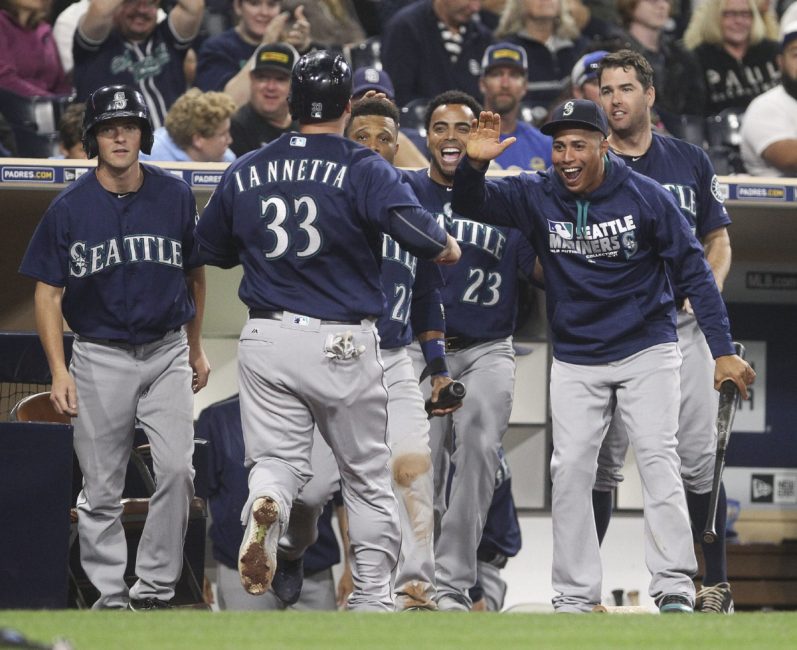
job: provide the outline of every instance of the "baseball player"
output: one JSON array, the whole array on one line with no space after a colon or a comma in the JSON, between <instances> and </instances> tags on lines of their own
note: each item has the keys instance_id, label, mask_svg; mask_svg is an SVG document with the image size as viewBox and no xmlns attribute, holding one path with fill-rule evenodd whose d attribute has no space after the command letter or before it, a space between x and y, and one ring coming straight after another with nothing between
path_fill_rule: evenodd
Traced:
<instances>
[{"instance_id":1,"label":"baseball player","mask_svg":"<svg viewBox=\"0 0 797 650\"><path fill-rule=\"evenodd\" d=\"M398 498L402 535L401 554L395 580L394 598L396 610L436 610L435 597L433 538L433 482L428 421L423 398L407 349L416 331L426 354L426 363L430 370L432 399L437 402L441 389L452 382L445 363L443 313L439 290L443 282L438 266L407 253L388 234L382 234L381 280L387 307L377 322L388 396L388 418L393 490ZM279 542L278 569L271 587L283 601L290 602L299 597L300 573L297 561L316 537L316 521L325 504L338 487L339 476L332 453L318 436L314 442L312 465L314 476L294 503L287 532ZM399 113L396 106L386 99L370 98L354 103L346 133L350 139L376 152L393 165L398 148ZM457 410L455 406L432 411L439 416Z\"/></svg>"},{"instance_id":2,"label":"baseball player","mask_svg":"<svg viewBox=\"0 0 797 650\"><path fill-rule=\"evenodd\" d=\"M544 268L553 351L550 386L553 427L552 490L554 608L559 612L588 612L601 601L601 566L598 541L593 522L591 497L599 449L614 403L637 455L643 485L645 522L655 543L646 543L646 560L652 574L650 593L663 613L693 611L696 564L676 446L681 356L677 343L673 286L689 298L715 361L714 386L733 379L744 398L755 374L748 364L733 353L727 313L701 247L670 193L654 181L632 171L621 159L608 151L606 117L601 108L589 100L570 100L557 107L542 131L553 137L552 167L545 173L484 181L484 169L511 141L499 142L500 116L483 111L468 140L466 160L456 170L452 208L460 213L494 223L518 227L531 240Z\"/></svg>"},{"instance_id":3,"label":"baseball player","mask_svg":"<svg viewBox=\"0 0 797 650\"><path fill-rule=\"evenodd\" d=\"M610 126L609 146L629 167L659 182L673 194L682 214L702 244L717 286L721 290L730 267L731 248L727 227L730 222L712 165L702 149L686 142L652 133L650 112L655 99L652 68L644 57L632 50L622 50L602 58L599 69L600 98ZM718 394L713 388L713 362L708 344L696 320L688 298L676 291L678 345L683 356L680 373L681 393L677 441L688 508L693 527L701 531L708 517L716 450ZM716 543L701 543L706 568L702 587L697 596L696 611L733 613L733 602L727 578L725 538L726 496L722 485L719 497ZM622 422L612 423L601 450L594 497L600 540L607 526L611 512L612 492L620 479L628 444Z\"/></svg>"},{"instance_id":4,"label":"baseball player","mask_svg":"<svg viewBox=\"0 0 797 650\"><path fill-rule=\"evenodd\" d=\"M417 256L451 264L459 258L459 247L420 205L392 166L377 155L341 137L350 112L351 72L343 57L320 51L302 57L292 72L290 108L300 125L300 134L286 134L232 164L225 172L195 230L201 254L212 263L226 268L241 262L245 272L238 294L251 310L239 343L239 379L250 496L243 514L247 526L238 561L243 587L252 594L266 593L275 572L277 543L286 526L293 501L312 475L309 460L314 423L332 449L340 471L355 561L353 593L348 604L354 610L391 611L390 573L397 560L399 541L397 505L391 489L387 440L387 400L375 321L385 305L378 274L382 232L386 232Z\"/></svg>"},{"instance_id":5,"label":"baseball player","mask_svg":"<svg viewBox=\"0 0 797 650\"><path fill-rule=\"evenodd\" d=\"M453 213L450 203L454 170L465 152L471 121L481 108L471 96L457 91L440 94L430 102L426 117L427 140L432 162L430 168L408 173L407 179L422 204L437 214L439 220L460 243L464 260L456 267L443 269L445 285L441 292L446 313L446 355L451 377L462 381L469 390L461 409L449 416L433 419L430 432L433 460L439 490L447 484L446 443L451 447L450 463L454 466L447 505L441 519L435 549L438 607L443 610L467 611L472 605L468 592L477 579L477 550L492 499L502 437L507 429L513 399L515 364L512 339L517 309L518 276L523 273L530 277L534 266L535 255L519 231L486 226Z\"/></svg>"},{"instance_id":6,"label":"baseball player","mask_svg":"<svg viewBox=\"0 0 797 650\"><path fill-rule=\"evenodd\" d=\"M138 163L139 151L150 152L153 139L149 113L142 96L129 86L105 86L89 95L84 119L83 144L89 158L98 157L97 172L85 174L56 197L36 229L19 271L36 279L35 305L37 326L53 377L51 400L58 413L71 415L74 423L74 445L84 479L77 505L82 566L100 595L93 608L159 609L168 607L182 569L183 547L193 489L193 393L205 386L210 368L199 341L204 301L204 270L193 255L196 206L189 186L165 171ZM128 554L121 518L121 499L135 425L144 429L151 446L156 485L138 548L135 584L128 590L124 578ZM76 335L69 370L64 363L62 315Z\"/></svg>"}]
</instances>

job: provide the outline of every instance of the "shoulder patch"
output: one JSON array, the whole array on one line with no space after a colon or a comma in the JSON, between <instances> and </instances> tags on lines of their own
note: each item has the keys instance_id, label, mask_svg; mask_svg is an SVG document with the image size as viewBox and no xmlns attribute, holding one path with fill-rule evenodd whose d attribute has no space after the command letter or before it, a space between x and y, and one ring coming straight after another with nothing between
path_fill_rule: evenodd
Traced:
<instances>
[{"instance_id":1,"label":"shoulder patch","mask_svg":"<svg viewBox=\"0 0 797 650\"><path fill-rule=\"evenodd\" d=\"M728 189L726 185L721 185L716 174L711 178L711 192L716 201L722 204L725 200L727 195L727 189Z\"/></svg>"}]
</instances>

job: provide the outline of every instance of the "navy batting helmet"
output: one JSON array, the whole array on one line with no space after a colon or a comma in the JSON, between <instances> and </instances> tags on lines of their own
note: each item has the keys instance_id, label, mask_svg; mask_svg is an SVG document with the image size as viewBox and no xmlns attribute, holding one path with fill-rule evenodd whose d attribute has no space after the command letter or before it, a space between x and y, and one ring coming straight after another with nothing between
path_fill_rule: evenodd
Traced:
<instances>
[{"instance_id":1,"label":"navy batting helmet","mask_svg":"<svg viewBox=\"0 0 797 650\"><path fill-rule=\"evenodd\" d=\"M289 105L292 117L302 123L327 121L339 118L343 113L351 97L352 81L352 74L349 66L341 55L335 55L323 50L313 52L302 56L294 67L292 72Z\"/></svg>"},{"instance_id":2,"label":"navy batting helmet","mask_svg":"<svg viewBox=\"0 0 797 650\"><path fill-rule=\"evenodd\" d=\"M146 154L150 154L153 144L153 131L148 109L140 92L129 86L123 85L111 85L99 88L90 95L86 103L86 108L83 121L83 129L82 144L89 159L98 155L98 147L94 128L97 124L118 118L131 117L138 119L142 131L140 150Z\"/></svg>"}]
</instances>

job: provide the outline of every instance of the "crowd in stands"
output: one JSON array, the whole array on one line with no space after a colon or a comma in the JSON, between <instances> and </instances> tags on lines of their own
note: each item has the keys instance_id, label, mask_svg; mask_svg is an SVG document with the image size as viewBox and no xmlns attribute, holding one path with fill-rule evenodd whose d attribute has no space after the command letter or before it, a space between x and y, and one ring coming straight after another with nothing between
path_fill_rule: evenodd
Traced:
<instances>
[{"instance_id":1,"label":"crowd in stands","mask_svg":"<svg viewBox=\"0 0 797 650\"><path fill-rule=\"evenodd\" d=\"M211 101L212 93L223 93L231 100L229 153L217 140L224 159L243 154L295 127L285 106L290 67L299 55L315 49L334 49L389 80L392 97L405 114L422 115L430 98L448 90L462 90L493 107L506 104L507 134L542 124L555 104L570 96L596 98L597 88L584 61L593 54L628 47L642 53L654 69L656 129L707 146L713 143L707 129L735 127L737 148L741 130L756 132L748 107L757 115L777 97L784 122L794 132L797 119L785 65L784 28L797 25L797 2L769 0L75 0L0 0L0 153L26 155L15 150L13 102L56 100L82 102L94 88L111 83L130 83L142 92L169 152L201 161L176 142L167 120L175 102ZM486 48L498 42L523 55L522 65L510 66L502 81L487 74ZM795 175L789 164L774 164L748 143L737 158L752 162L748 172ZM424 155L422 125L419 139L405 128L402 136L419 143L420 155ZM519 166L533 170L546 162L537 157ZM207 133L197 130L191 137L208 138Z\"/></svg>"}]
</instances>

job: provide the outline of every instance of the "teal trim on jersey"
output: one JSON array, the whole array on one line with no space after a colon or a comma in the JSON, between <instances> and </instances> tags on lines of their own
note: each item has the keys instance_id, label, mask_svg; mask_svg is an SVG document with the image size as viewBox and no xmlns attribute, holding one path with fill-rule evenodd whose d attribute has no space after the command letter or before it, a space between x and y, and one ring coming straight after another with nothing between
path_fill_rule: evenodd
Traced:
<instances>
[{"instance_id":1,"label":"teal trim on jersey","mask_svg":"<svg viewBox=\"0 0 797 650\"><path fill-rule=\"evenodd\" d=\"M580 235L584 237L586 233L587 215L589 205L589 201L576 200L577 213L576 220L576 236Z\"/></svg>"}]
</instances>

